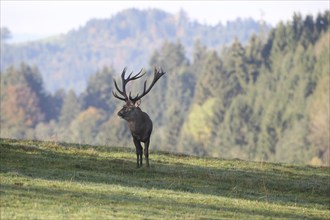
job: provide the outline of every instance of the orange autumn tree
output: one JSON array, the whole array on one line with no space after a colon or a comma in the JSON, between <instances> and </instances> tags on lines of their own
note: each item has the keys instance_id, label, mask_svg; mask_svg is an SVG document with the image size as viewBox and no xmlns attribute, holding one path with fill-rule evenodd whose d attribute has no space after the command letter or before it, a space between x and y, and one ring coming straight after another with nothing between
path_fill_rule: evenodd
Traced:
<instances>
[{"instance_id":1,"label":"orange autumn tree","mask_svg":"<svg viewBox=\"0 0 330 220\"><path fill-rule=\"evenodd\" d=\"M33 137L33 129L39 122L43 121L45 116L40 106L40 98L37 93L33 88L31 82L37 76L33 69L23 64L22 64L20 69L11 68L7 69L1 80L1 136L3 137L16 138Z\"/></svg>"},{"instance_id":2,"label":"orange autumn tree","mask_svg":"<svg viewBox=\"0 0 330 220\"><path fill-rule=\"evenodd\" d=\"M18 131L22 136L30 128L34 128L36 124L43 120L44 116L39 107L39 102L38 98L34 92L28 87L24 86L13 86L11 85L4 89L3 98L1 104L1 122L2 126L1 133L6 134L10 137L11 132Z\"/></svg>"}]
</instances>

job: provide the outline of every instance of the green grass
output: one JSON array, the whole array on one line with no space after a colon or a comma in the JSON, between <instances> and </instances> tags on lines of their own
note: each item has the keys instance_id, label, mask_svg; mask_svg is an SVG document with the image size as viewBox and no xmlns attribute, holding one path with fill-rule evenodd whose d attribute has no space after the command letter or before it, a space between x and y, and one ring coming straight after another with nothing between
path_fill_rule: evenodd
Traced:
<instances>
[{"instance_id":1,"label":"green grass","mask_svg":"<svg viewBox=\"0 0 330 220\"><path fill-rule=\"evenodd\" d=\"M195 157L150 151L150 158L151 168L135 169L136 156L133 149L58 143L34 141L0 139L1 166L0 170L1 186L1 220L8 219L116 219L120 218L137 219L217 219L221 218L254 219L280 218L289 219L330 219L330 173L328 168L268 163L249 162L238 160L226 160Z\"/></svg>"}]
</instances>

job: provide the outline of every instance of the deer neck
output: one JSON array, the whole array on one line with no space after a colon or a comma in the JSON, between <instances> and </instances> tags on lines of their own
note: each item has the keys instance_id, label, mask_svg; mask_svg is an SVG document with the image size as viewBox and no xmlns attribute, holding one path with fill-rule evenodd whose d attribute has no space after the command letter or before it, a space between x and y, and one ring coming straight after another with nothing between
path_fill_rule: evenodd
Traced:
<instances>
[{"instance_id":1,"label":"deer neck","mask_svg":"<svg viewBox=\"0 0 330 220\"><path fill-rule=\"evenodd\" d=\"M137 108L133 111L132 112L129 118L125 119L130 123L139 123L140 119L141 120L143 112L142 111L139 107Z\"/></svg>"}]
</instances>

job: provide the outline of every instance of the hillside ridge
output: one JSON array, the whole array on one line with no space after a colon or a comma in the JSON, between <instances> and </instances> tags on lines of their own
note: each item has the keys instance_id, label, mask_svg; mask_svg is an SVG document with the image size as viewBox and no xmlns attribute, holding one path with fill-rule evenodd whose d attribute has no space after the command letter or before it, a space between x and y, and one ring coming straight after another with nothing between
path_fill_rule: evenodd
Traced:
<instances>
[{"instance_id":1,"label":"hillside ridge","mask_svg":"<svg viewBox=\"0 0 330 220\"><path fill-rule=\"evenodd\" d=\"M110 18L100 19L91 19L84 25L65 34L31 42L16 44L5 44L1 46L2 60L1 67L3 71L11 65L18 65L22 62L36 65L39 69L44 79L47 90L53 92L59 89L68 89L72 88L79 92L85 89L86 84L88 77L105 66L111 66L119 72L126 66L134 70L140 69L142 67L148 68L150 58L153 53L160 48L164 41L174 42L180 41L186 49L188 57L192 56L194 43L199 39L201 43L211 48L217 49L232 42L235 37L242 42L247 42L252 35L259 33L261 27L259 22L249 19L241 19L239 18L224 25L220 23L214 26L204 25L189 19L184 11L177 14L170 14L164 11L157 9L140 10L136 9L128 9L118 13ZM269 30L269 26L265 24L265 31Z\"/></svg>"}]
</instances>

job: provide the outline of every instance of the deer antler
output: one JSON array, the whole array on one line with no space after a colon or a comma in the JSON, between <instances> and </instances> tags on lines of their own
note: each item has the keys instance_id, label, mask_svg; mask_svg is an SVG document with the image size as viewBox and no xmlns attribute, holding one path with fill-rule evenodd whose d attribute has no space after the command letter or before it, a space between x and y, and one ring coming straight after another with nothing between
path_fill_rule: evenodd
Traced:
<instances>
[{"instance_id":1,"label":"deer antler","mask_svg":"<svg viewBox=\"0 0 330 220\"><path fill-rule=\"evenodd\" d=\"M115 97L123 101L127 101L126 102L130 99L130 95L128 96L126 92L126 86L129 81L135 80L142 77L146 73L141 74L143 70L143 67L137 74L132 77L131 77L133 73L132 71L129 76L125 79L125 74L127 69L126 66L122 72L121 76L122 82L122 90L120 90L116 81L114 79L114 83L117 90L120 95L122 95L122 97L118 96L116 92L112 91L112 92L114 96Z\"/></svg>"},{"instance_id":2,"label":"deer antler","mask_svg":"<svg viewBox=\"0 0 330 220\"><path fill-rule=\"evenodd\" d=\"M141 95L137 94L134 98L132 96L131 98L131 94L129 95L129 99L134 103L141 99L143 97L151 90L154 85L166 72L164 72L160 67L160 71L155 68L154 71L154 76L153 80L148 89L146 89L147 81L144 82L144 86L143 93Z\"/></svg>"}]
</instances>

